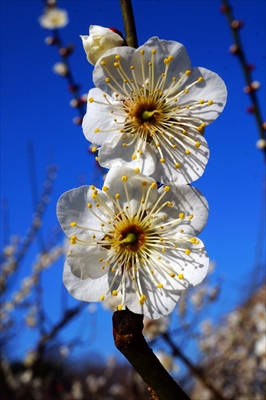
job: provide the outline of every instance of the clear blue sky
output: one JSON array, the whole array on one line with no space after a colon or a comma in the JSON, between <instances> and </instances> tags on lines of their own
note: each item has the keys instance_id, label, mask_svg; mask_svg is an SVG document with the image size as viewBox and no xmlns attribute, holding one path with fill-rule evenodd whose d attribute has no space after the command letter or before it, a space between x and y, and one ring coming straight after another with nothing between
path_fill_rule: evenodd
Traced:
<instances>
[{"instance_id":1,"label":"clear blue sky","mask_svg":"<svg viewBox=\"0 0 266 400\"><path fill-rule=\"evenodd\" d=\"M258 135L254 118L244 111L250 105L248 97L243 93L244 81L238 61L228 50L232 40L226 17L219 12L220 0L133 1L139 44L142 44L152 36L179 41L185 45L194 66L202 66L218 73L226 83L229 95L226 108L218 120L206 129L205 136L210 146L211 156L204 175L194 185L202 191L210 205L209 221L201 236L206 245L211 259L217 262L217 274L226 277L223 292L223 309L229 309L240 296L240 285L249 281L258 250L258 231L261 224L262 193L265 189L263 156L255 147ZM71 97L66 88L66 81L52 72L52 65L60 59L55 49L44 44L44 40L48 33L39 27L37 20L43 9L42 0L1 0L1 198L8 199L10 206L10 227L12 234L25 235L31 220L32 209L26 143L30 139L34 144L37 174L41 191L45 168L48 163L57 163L60 167L44 228L46 237L56 223L55 209L56 201L63 192L77 186L80 174L85 174L85 184L92 184L91 169L91 159L87 153L88 143L84 137L81 128L74 125L71 119L78 114L68 105ZM60 31L65 44L70 42L75 44L76 49L70 60L73 74L85 93L93 86L91 79L93 67L86 61L79 34L87 34L90 24L115 27L123 31L123 24L118 0L107 1L93 0L82 1L60 0L57 6L68 10L70 23ZM265 119L265 0L232 0L234 17L245 21L241 34L248 61L257 65L252 77L262 83L258 95ZM60 307L61 276L63 261L44 274L45 303L53 321ZM114 353L111 334L111 314L101 311L95 336L87 350ZM29 275L31 267L31 259L24 262L20 277ZM72 329L77 331L87 325L86 321L79 321ZM30 346L25 338L23 346ZM74 305L74 300L69 298L69 303Z\"/></svg>"}]
</instances>

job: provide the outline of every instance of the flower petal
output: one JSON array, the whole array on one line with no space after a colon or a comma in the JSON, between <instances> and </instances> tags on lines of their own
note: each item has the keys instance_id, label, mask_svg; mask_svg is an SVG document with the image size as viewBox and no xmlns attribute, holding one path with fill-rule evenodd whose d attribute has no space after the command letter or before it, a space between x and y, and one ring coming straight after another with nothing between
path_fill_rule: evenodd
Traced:
<instances>
[{"instance_id":1,"label":"flower petal","mask_svg":"<svg viewBox=\"0 0 266 400\"><path fill-rule=\"evenodd\" d=\"M108 192L114 199L117 193L119 193L121 197L119 198L119 202L124 209L130 206L132 215L134 216L139 208L140 205L143 198L143 186L142 184L144 180L148 188L152 183L155 183L154 179L137 172L130 168L122 167L124 168L116 167L112 167L108 173L105 180L105 184L108 188ZM157 199L158 195L157 189L155 189L150 191L149 197L146 204L147 208L151 207L155 203ZM126 186L127 193L125 190L125 184L122 180L123 175L127 177Z\"/></svg>"},{"instance_id":2,"label":"flower petal","mask_svg":"<svg viewBox=\"0 0 266 400\"><path fill-rule=\"evenodd\" d=\"M154 61L155 74L154 79L156 83L161 76L162 72L162 66L164 66L164 60L170 56L174 57L170 65L165 85L167 88L172 82L173 75L177 78L187 70L191 70L191 64L190 59L185 48L182 44L175 41L160 40L158 37L152 37L143 45L138 48L135 52L133 56L131 64L135 66L136 76L138 81L141 86L143 82L142 74L141 73L142 69L140 53L143 49L145 52L145 75L147 80L149 77L148 64L152 58L152 51L156 50Z\"/></svg>"},{"instance_id":3,"label":"flower petal","mask_svg":"<svg viewBox=\"0 0 266 400\"><path fill-rule=\"evenodd\" d=\"M143 146L145 145L145 150L142 155L135 153L135 149L134 142L132 144L132 135L124 134L120 136L114 137L112 141L105 141L100 149L98 154L99 160L100 165L106 168L110 168L114 166L118 166L129 167L134 169L138 168L140 172L150 176L154 172L156 164L156 156L154 151L148 143L144 143Z\"/></svg>"},{"instance_id":4,"label":"flower petal","mask_svg":"<svg viewBox=\"0 0 266 400\"><path fill-rule=\"evenodd\" d=\"M166 215L168 221L175 220L182 213L186 216L191 218L185 218L178 224L177 231L181 230L186 233L196 236L202 231L206 224L208 217L209 207L206 199L199 190L195 188L188 185L177 185L173 183L169 185L171 189L170 191L166 193L161 202L165 202L168 201L173 203L173 207L164 207L159 215ZM163 186L158 190L159 194L163 192L164 188Z\"/></svg>"},{"instance_id":5,"label":"flower petal","mask_svg":"<svg viewBox=\"0 0 266 400\"><path fill-rule=\"evenodd\" d=\"M121 58L121 64L122 64L126 74L131 77L131 71L130 69L132 56L136 50L134 48L125 46L126 47L118 47L108 50L104 55L104 56L99 59L96 64L93 73L93 81L96 87L102 90L112 96L114 92L112 88L107 85L106 80L106 76L105 70L101 63L104 62L110 73L115 79L117 83L117 87L116 91L118 91L119 85L123 88L124 79L119 75L115 66L114 65L115 60L116 62L115 56L120 54Z\"/></svg>"},{"instance_id":6,"label":"flower petal","mask_svg":"<svg viewBox=\"0 0 266 400\"><path fill-rule=\"evenodd\" d=\"M70 267L66 261L64 265L63 280L64 284L67 289L72 296L77 299L83 301L93 302L97 302L101 300L100 298L101 294L107 293L109 286L108 274L103 275L102 277L96 280L88 278L84 280L77 278L72 272Z\"/></svg>"},{"instance_id":7,"label":"flower petal","mask_svg":"<svg viewBox=\"0 0 266 400\"><path fill-rule=\"evenodd\" d=\"M99 232L95 231L95 238L102 239L103 234L100 230L100 220L94 215L93 215L88 207L88 203L96 204L96 201L92 198L93 190L88 186L81 186L81 187L65 192L58 201L57 206L57 217L66 235L70 238L72 235L83 234L85 239L91 238L91 232L89 233L88 229L82 229L79 227L90 227L91 230L99 230ZM99 196L103 199L103 202L107 204L108 207L112 208L113 206L112 202L107 197L105 193L98 191ZM73 221L77 224L72 225ZM103 219L104 215L102 215Z\"/></svg>"},{"instance_id":8,"label":"flower petal","mask_svg":"<svg viewBox=\"0 0 266 400\"><path fill-rule=\"evenodd\" d=\"M223 110L225 106L227 98L227 90L224 81L215 73L209 70L202 67L193 67L191 73L187 81L186 82L186 86L197 80L201 76L205 79L201 82L199 82L195 85L190 88L188 93L186 94L182 103L184 106L195 102L196 103L203 98L206 101L211 101L212 104L204 106L203 108L195 108L191 110L191 114L196 117L201 118L202 121L209 124L215 120L220 114Z\"/></svg>"},{"instance_id":9,"label":"flower petal","mask_svg":"<svg viewBox=\"0 0 266 400\"><path fill-rule=\"evenodd\" d=\"M175 182L179 184L187 184L195 181L201 177L204 172L206 165L208 162L210 152L206 140L199 134L194 134L194 140L200 142L200 147L197 147L186 138L183 138L186 148L189 152L189 154L186 153L183 147L175 147L170 154L166 151L164 151L164 161L163 163L158 160L159 156L157 152L157 159L156 168L152 175L152 176L156 181L164 183L171 182ZM174 166L178 163L178 167Z\"/></svg>"},{"instance_id":10,"label":"flower petal","mask_svg":"<svg viewBox=\"0 0 266 400\"><path fill-rule=\"evenodd\" d=\"M133 312L139 314L143 314L147 317L153 319L157 319L163 316L170 314L178 301L182 292L176 290L172 291L163 289L159 289L155 287L150 280L142 276L141 280L143 288L143 294L147 297L143 305L141 305L137 296L133 288L132 287L132 283L129 282L126 288L127 293L126 302L127 307Z\"/></svg>"},{"instance_id":11,"label":"flower petal","mask_svg":"<svg viewBox=\"0 0 266 400\"><path fill-rule=\"evenodd\" d=\"M82 127L86 139L93 143L98 145L102 145L105 141L112 140L115 135L121 135L118 123L114 119L114 110L119 109L120 116L119 121L124 122L126 117L124 114L123 108L121 102L116 101L108 95L104 98L104 93L101 89L94 88L89 91L88 96L87 111L83 119Z\"/></svg>"},{"instance_id":12,"label":"flower petal","mask_svg":"<svg viewBox=\"0 0 266 400\"><path fill-rule=\"evenodd\" d=\"M71 245L67 254L67 262L73 274L78 278L83 280L88 278L97 279L107 273L109 268L104 261L107 257L107 250L100 246L89 247L85 245L73 244L75 245ZM78 238L82 241L82 236Z\"/></svg>"}]
</instances>

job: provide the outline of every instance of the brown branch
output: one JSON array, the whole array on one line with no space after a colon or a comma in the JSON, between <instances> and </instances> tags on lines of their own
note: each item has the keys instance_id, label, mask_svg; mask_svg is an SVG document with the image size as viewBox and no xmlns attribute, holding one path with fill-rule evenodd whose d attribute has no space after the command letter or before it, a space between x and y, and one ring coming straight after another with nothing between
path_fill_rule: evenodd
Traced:
<instances>
[{"instance_id":1,"label":"brown branch","mask_svg":"<svg viewBox=\"0 0 266 400\"><path fill-rule=\"evenodd\" d=\"M131 2L131 0L120 0L120 3L122 15L124 23L124 27L126 39L128 46L136 48L138 47L137 35L136 30L134 17L133 10Z\"/></svg>"},{"instance_id":2,"label":"brown branch","mask_svg":"<svg viewBox=\"0 0 266 400\"><path fill-rule=\"evenodd\" d=\"M64 314L60 320L53 326L49 333L46 334L41 337L36 347L36 358L33 364L32 364L31 368L36 376L38 376L39 372L39 370L47 344L53 340L55 338L62 328L66 326L73 318L79 314L86 304L86 303L81 302L76 306L70 309L66 310Z\"/></svg>"},{"instance_id":3,"label":"brown branch","mask_svg":"<svg viewBox=\"0 0 266 400\"><path fill-rule=\"evenodd\" d=\"M113 316L113 332L115 345L120 352L124 355L140 375L146 383L153 399L168 400L189 400L189 398L186 394L168 373L148 345L142 333L143 325L143 315L133 313L127 309L120 311L116 311Z\"/></svg>"}]
</instances>

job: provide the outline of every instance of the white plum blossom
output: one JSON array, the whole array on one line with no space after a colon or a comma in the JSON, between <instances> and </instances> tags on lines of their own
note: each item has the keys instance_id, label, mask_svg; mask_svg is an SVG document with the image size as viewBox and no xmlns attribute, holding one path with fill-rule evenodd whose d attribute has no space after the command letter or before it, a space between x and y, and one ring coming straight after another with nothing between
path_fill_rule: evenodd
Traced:
<instances>
[{"instance_id":1,"label":"white plum blossom","mask_svg":"<svg viewBox=\"0 0 266 400\"><path fill-rule=\"evenodd\" d=\"M159 40L156 36L137 49L129 47L120 47L109 50L97 61L93 74L93 80L96 87L89 91L87 111L83 120L83 130L85 137L99 148L98 158L100 165L109 168L113 166L124 166L136 169L142 173L152 176L156 181L164 183L175 182L180 184L193 182L202 175L209 158L209 151L207 143L203 136L205 127L217 118L225 106L227 93L223 80L215 73L200 67L191 68L191 63L184 46L174 41Z\"/></svg>"},{"instance_id":2,"label":"white plum blossom","mask_svg":"<svg viewBox=\"0 0 266 400\"><path fill-rule=\"evenodd\" d=\"M48 29L51 30L65 27L68 23L69 22L68 17L67 11L64 10L56 7L48 7L47 9L46 7L44 14L40 16L38 20L42 28Z\"/></svg>"},{"instance_id":3,"label":"white plum blossom","mask_svg":"<svg viewBox=\"0 0 266 400\"><path fill-rule=\"evenodd\" d=\"M182 290L199 284L207 274L209 259L203 244L196 236L205 226L208 215L208 203L198 190L187 185L174 184L158 187L154 179L128 168L113 167L107 174L102 191L92 186L82 186L64 193L59 199L57 207L57 216L64 231L71 240L64 268L63 280L66 287L72 296L83 301L95 302L121 294L121 302L118 306L118 310L128 308L133 312L145 315L153 319L170 314L180 297Z\"/></svg>"},{"instance_id":4,"label":"white plum blossom","mask_svg":"<svg viewBox=\"0 0 266 400\"><path fill-rule=\"evenodd\" d=\"M116 47L125 45L125 41L120 34L116 32L111 28L107 28L100 26L95 25L91 25L89 29L89 35L80 35L85 52L86 53L88 62L95 65L98 59L103 56L106 51Z\"/></svg>"}]
</instances>

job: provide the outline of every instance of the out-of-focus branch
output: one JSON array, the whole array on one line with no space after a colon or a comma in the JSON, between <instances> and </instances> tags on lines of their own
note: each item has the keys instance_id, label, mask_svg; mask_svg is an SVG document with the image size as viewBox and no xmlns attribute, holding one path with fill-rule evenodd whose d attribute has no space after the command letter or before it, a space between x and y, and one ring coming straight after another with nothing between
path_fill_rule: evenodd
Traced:
<instances>
[{"instance_id":1,"label":"out-of-focus branch","mask_svg":"<svg viewBox=\"0 0 266 400\"><path fill-rule=\"evenodd\" d=\"M80 85L76 83L70 67L69 56L74 52L74 46L71 44L64 46L58 29L52 29L51 32L52 34L46 38L45 42L49 45L54 46L57 48L61 61L58 71L55 67L55 72L65 78L68 84L68 91L72 94L73 100L71 101L71 105L78 110L79 116L74 118L73 122L78 125L81 125L83 118L85 114L85 106L87 102L87 99L80 95ZM44 4L46 9L51 9L56 8L56 1L46 0L41 0Z\"/></svg>"},{"instance_id":2,"label":"out-of-focus branch","mask_svg":"<svg viewBox=\"0 0 266 400\"><path fill-rule=\"evenodd\" d=\"M138 47L137 35L136 30L134 17L132 5L131 0L120 0L120 3L122 15L124 23L124 27L126 39L128 46L136 48Z\"/></svg>"},{"instance_id":3,"label":"out-of-focus branch","mask_svg":"<svg viewBox=\"0 0 266 400\"><path fill-rule=\"evenodd\" d=\"M186 394L168 373L164 368L147 343L142 333L143 325L143 315L135 314L127 309L126 310L116 311L113 315L113 332L115 345L118 349L128 360L140 375L146 383L153 399L168 400L189 400L189 398Z\"/></svg>"},{"instance_id":4,"label":"out-of-focus branch","mask_svg":"<svg viewBox=\"0 0 266 400\"><path fill-rule=\"evenodd\" d=\"M227 0L221 0L222 4L221 10L226 16L228 20L229 24L233 37L235 43L230 48L232 54L236 55L239 60L247 86L243 90L249 95L252 105L249 109L249 112L254 114L257 124L260 137L263 140L264 146L260 147L264 152L266 157L266 120L264 123L262 116L256 92L259 87L259 83L252 80L251 73L253 66L247 62L242 42L240 37L239 30L242 26L242 21L235 20L232 12L232 8Z\"/></svg>"},{"instance_id":5,"label":"out-of-focus branch","mask_svg":"<svg viewBox=\"0 0 266 400\"><path fill-rule=\"evenodd\" d=\"M49 202L50 196L51 191L53 186L53 182L56 176L57 167L52 165L47 167L47 177L46 181L50 183L44 187L42 195L40 200L36 208L31 225L28 231L27 235L23 240L12 262L12 273L17 270L20 264L26 255L38 232L41 227L42 223L42 219L45 211ZM8 283L9 271L3 269L1 273L1 283L0 292L2 293L6 291ZM1 259L5 260L5 256L1 255Z\"/></svg>"},{"instance_id":6,"label":"out-of-focus branch","mask_svg":"<svg viewBox=\"0 0 266 400\"><path fill-rule=\"evenodd\" d=\"M37 355L35 363L32 365L32 369L36 371L41 360L47 345L50 342L55 338L62 328L68 324L73 318L77 316L86 305L86 303L82 303L82 302L77 305L77 306L70 309L67 309L60 320L53 326L49 333L46 334L41 337L36 347L36 355Z\"/></svg>"},{"instance_id":7,"label":"out-of-focus branch","mask_svg":"<svg viewBox=\"0 0 266 400\"><path fill-rule=\"evenodd\" d=\"M162 336L166 342L171 347L173 355L179 357L188 368L190 372L200 380L215 396L215 400L226 400L227 398L223 396L223 394L218 390L209 382L208 381L201 369L192 363L179 348L175 345L170 336L167 332L162 335Z\"/></svg>"}]
</instances>

